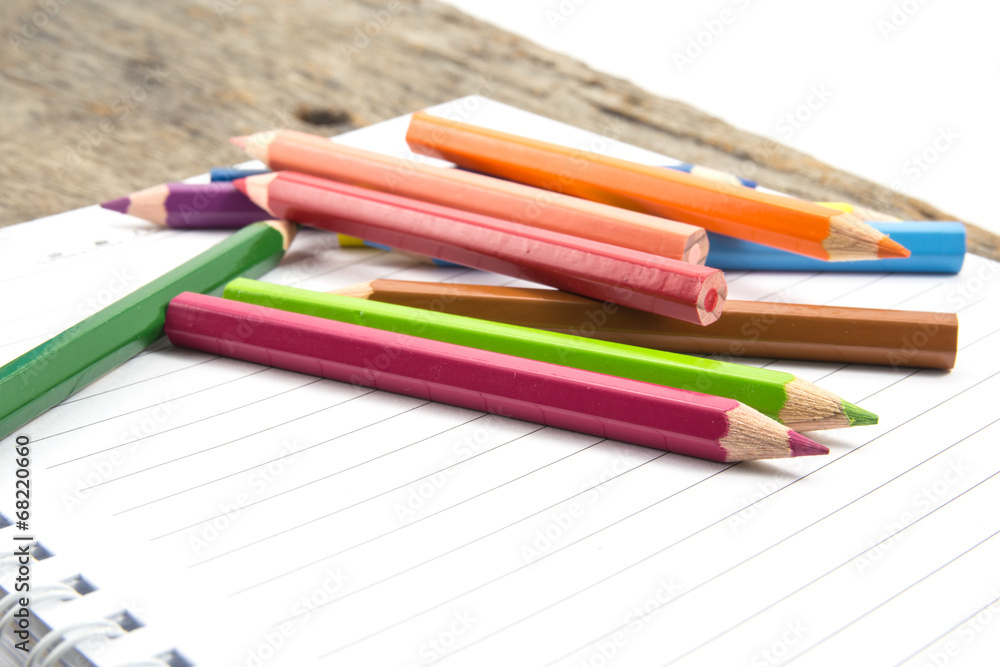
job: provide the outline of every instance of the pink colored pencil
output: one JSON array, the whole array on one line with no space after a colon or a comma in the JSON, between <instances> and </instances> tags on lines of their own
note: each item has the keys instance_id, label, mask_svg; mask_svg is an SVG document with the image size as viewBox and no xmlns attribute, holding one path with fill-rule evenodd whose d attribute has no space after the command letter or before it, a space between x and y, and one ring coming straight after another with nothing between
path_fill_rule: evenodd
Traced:
<instances>
[{"instance_id":1,"label":"pink colored pencil","mask_svg":"<svg viewBox=\"0 0 1000 667\"><path fill-rule=\"evenodd\" d=\"M357 237L396 248L547 285L567 291L706 326L718 319L727 293L723 272L712 268L460 210L294 172L274 172L234 182L253 202L280 218Z\"/></svg>"},{"instance_id":2,"label":"pink colored pencil","mask_svg":"<svg viewBox=\"0 0 1000 667\"><path fill-rule=\"evenodd\" d=\"M182 293L171 301L166 317L165 331L174 344L212 353L561 428L716 461L731 461L824 454L829 450L737 401L461 346L193 293Z\"/></svg>"}]
</instances>

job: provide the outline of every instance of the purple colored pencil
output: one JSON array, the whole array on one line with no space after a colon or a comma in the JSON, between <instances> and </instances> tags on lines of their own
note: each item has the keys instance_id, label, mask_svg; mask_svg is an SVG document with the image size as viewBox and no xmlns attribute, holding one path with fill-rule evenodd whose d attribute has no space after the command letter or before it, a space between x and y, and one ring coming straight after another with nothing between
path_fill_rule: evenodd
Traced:
<instances>
[{"instance_id":1,"label":"purple colored pencil","mask_svg":"<svg viewBox=\"0 0 1000 667\"><path fill-rule=\"evenodd\" d=\"M828 449L737 401L453 344L215 297L185 292L170 301L164 330L174 344L221 355L570 430L717 461L781 458L828 453Z\"/></svg>"},{"instance_id":2,"label":"purple colored pencil","mask_svg":"<svg viewBox=\"0 0 1000 667\"><path fill-rule=\"evenodd\" d=\"M230 182L214 182L202 184L168 183L135 192L128 196L102 203L103 208L130 215L173 228L239 228L274 217L252 202Z\"/></svg>"}]
</instances>

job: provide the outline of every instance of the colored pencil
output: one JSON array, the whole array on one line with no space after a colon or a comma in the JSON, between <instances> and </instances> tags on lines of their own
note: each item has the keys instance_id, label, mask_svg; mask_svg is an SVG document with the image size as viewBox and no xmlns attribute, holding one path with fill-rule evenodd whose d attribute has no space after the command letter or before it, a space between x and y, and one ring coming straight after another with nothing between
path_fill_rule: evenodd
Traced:
<instances>
[{"instance_id":1,"label":"colored pencil","mask_svg":"<svg viewBox=\"0 0 1000 667\"><path fill-rule=\"evenodd\" d=\"M468 317L237 278L225 287L224 298L427 338L672 387L691 390L734 399L795 430L802 431L877 423L877 417L808 382L788 373L705 359Z\"/></svg>"},{"instance_id":2,"label":"colored pencil","mask_svg":"<svg viewBox=\"0 0 1000 667\"><path fill-rule=\"evenodd\" d=\"M270 172L270 169L243 169L231 167L218 167L210 169L210 182L230 182L238 179Z\"/></svg>"},{"instance_id":3,"label":"colored pencil","mask_svg":"<svg viewBox=\"0 0 1000 667\"><path fill-rule=\"evenodd\" d=\"M715 169L689 163L682 163L675 165L666 165L668 168L706 178L733 185L740 185L751 188L757 188L757 182L749 179L745 179L726 172Z\"/></svg>"},{"instance_id":4,"label":"colored pencil","mask_svg":"<svg viewBox=\"0 0 1000 667\"><path fill-rule=\"evenodd\" d=\"M237 228L271 218L269 214L248 200L245 195L235 188L231 182L201 184L171 183L163 184L133 193L125 197L102 203L103 208L138 217L157 224L174 228Z\"/></svg>"},{"instance_id":5,"label":"colored pencil","mask_svg":"<svg viewBox=\"0 0 1000 667\"><path fill-rule=\"evenodd\" d=\"M827 262L742 240L711 233L708 265L725 271L746 270L781 271L892 272L956 274L962 269L966 251L966 236L964 224L957 222L921 222L871 222L872 226L910 249L911 255L905 258L889 258L873 260L840 262Z\"/></svg>"},{"instance_id":6,"label":"colored pencil","mask_svg":"<svg viewBox=\"0 0 1000 667\"><path fill-rule=\"evenodd\" d=\"M277 172L234 181L252 200L278 217L363 238L400 249L543 284L696 323L709 324L717 319L727 292L722 272L698 265L584 239L321 178L290 172Z\"/></svg>"},{"instance_id":7,"label":"colored pencil","mask_svg":"<svg viewBox=\"0 0 1000 667\"><path fill-rule=\"evenodd\" d=\"M536 227L677 259L703 264L707 248L704 231L698 227L614 207L457 169L427 165L335 143L325 138L289 130L282 130L233 139L247 154L260 160L275 170L295 171Z\"/></svg>"},{"instance_id":8,"label":"colored pencil","mask_svg":"<svg viewBox=\"0 0 1000 667\"><path fill-rule=\"evenodd\" d=\"M183 264L122 298L0 368L0 437L4 437L141 351L161 336L166 306L170 299L184 290L204 292L219 290L230 280L241 275L259 276L279 262L295 233L295 226L285 221L267 221L248 226Z\"/></svg>"},{"instance_id":9,"label":"colored pencil","mask_svg":"<svg viewBox=\"0 0 1000 667\"><path fill-rule=\"evenodd\" d=\"M711 355L723 359L754 357L949 369L954 367L957 350L958 317L951 313L890 310L727 300L721 319L709 327L694 326L647 313L555 290L390 280L378 280L336 290L332 293L565 333L672 352Z\"/></svg>"},{"instance_id":10,"label":"colored pencil","mask_svg":"<svg viewBox=\"0 0 1000 667\"><path fill-rule=\"evenodd\" d=\"M245 360L551 426L718 461L787 457L828 453L827 448L783 426L736 401L437 341L187 292L176 297L168 308L165 329L174 344Z\"/></svg>"},{"instance_id":11,"label":"colored pencil","mask_svg":"<svg viewBox=\"0 0 1000 667\"><path fill-rule=\"evenodd\" d=\"M535 140L417 112L412 116L406 138L413 151L439 158L492 175L697 225L705 229L822 259L839 261L907 256L907 250L848 213L842 213L814 203L714 181L670 169L646 165Z\"/></svg>"}]
</instances>

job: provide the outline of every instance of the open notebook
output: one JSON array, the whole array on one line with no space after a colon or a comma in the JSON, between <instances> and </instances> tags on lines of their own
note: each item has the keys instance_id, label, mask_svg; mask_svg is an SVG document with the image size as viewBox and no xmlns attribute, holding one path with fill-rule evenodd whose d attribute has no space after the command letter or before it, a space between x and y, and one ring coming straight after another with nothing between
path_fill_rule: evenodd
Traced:
<instances>
[{"instance_id":1,"label":"open notebook","mask_svg":"<svg viewBox=\"0 0 1000 667\"><path fill-rule=\"evenodd\" d=\"M5 553L18 535L33 535L40 546L30 574L34 586L67 580L86 594L71 600L37 598L34 631L125 615L136 628L119 639L80 639L78 654L103 667L160 655L170 665L570 665L983 665L1000 651L1000 518L1000 434L996 397L1000 391L1000 265L970 255L960 276L735 273L728 275L731 298L960 312L960 351L954 372L749 359L745 362L792 371L882 416L878 426L813 434L832 449L831 456L733 465L717 464L158 344L19 431L31 441L32 520L26 533L14 527L14 436L2 441L1 540ZM225 233L164 230L91 206L0 231L0 360L6 361L219 240ZM504 276L427 265L406 255L365 248L340 249L332 235L304 229L268 280L322 291L380 277L511 284ZM670 164L661 156L601 137L477 97L436 108L458 118L654 164ZM350 133L336 140L406 156L405 117ZM21 660L7 631L0 660ZM14 571L5 559L0 583L9 591Z\"/></svg>"}]
</instances>

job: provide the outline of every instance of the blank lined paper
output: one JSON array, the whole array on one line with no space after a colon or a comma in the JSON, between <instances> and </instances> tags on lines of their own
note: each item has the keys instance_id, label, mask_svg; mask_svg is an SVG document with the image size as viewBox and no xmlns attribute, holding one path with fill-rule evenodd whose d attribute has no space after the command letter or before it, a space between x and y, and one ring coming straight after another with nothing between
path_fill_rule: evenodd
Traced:
<instances>
[{"instance_id":1,"label":"blank lined paper","mask_svg":"<svg viewBox=\"0 0 1000 667\"><path fill-rule=\"evenodd\" d=\"M727 275L732 298L960 313L960 352L953 372L759 359L742 361L798 374L881 416L879 425L810 434L831 448L830 456L735 464L719 464L173 347L162 341L17 432L32 439L34 536L56 555L35 565L36 578L83 574L98 590L71 602L40 601L34 611L53 628L127 608L145 625L124 638L87 643L81 651L102 666L174 649L195 665L753 665L980 665L1000 648L1000 523L992 512L1000 500L998 307L998 264L971 255L959 276L745 272ZM0 273L0 358L8 360L221 239L225 233L152 230L145 223L93 207L6 229L0 256L10 260ZM401 253L338 246L334 235L303 229L282 264L263 279L322 291L381 278L529 285L480 271L432 266ZM658 165L671 160L480 98L467 98L436 109L458 118ZM406 157L404 118L337 139ZM3 441L4 470L12 470L14 436ZM6 494L0 514L13 516L12 494Z\"/></svg>"}]
</instances>

